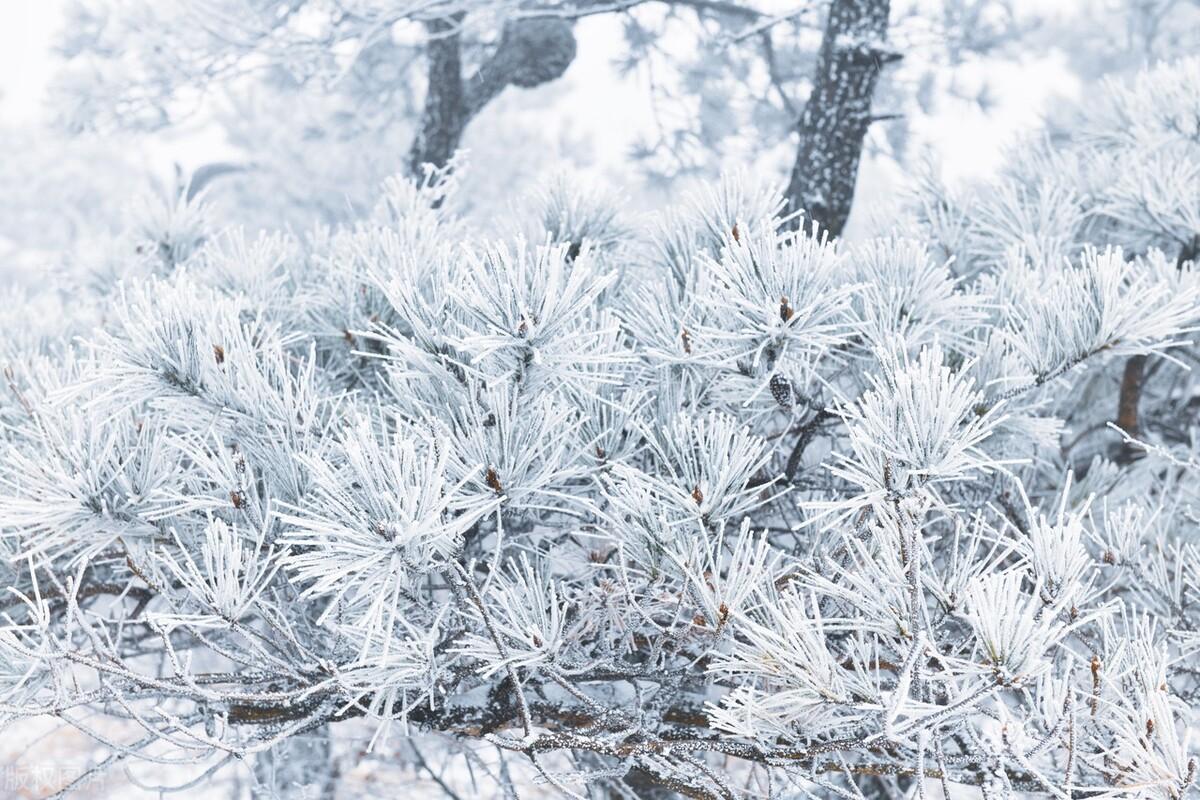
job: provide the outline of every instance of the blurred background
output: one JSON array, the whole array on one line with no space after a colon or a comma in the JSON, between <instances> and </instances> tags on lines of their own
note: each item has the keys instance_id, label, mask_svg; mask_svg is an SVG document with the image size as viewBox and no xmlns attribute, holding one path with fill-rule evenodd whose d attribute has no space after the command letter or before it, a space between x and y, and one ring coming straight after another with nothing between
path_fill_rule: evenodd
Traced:
<instances>
[{"instance_id":1,"label":"blurred background","mask_svg":"<svg viewBox=\"0 0 1200 800\"><path fill-rule=\"evenodd\" d=\"M87 259L90 245L127 222L131 200L148 191L170 192L199 175L220 221L300 230L353 218L371 205L383 177L404 171L421 112L426 38L414 6L385 0L196 0L154 3L143 0L5 0L0 6L0 267L7 282L28 283L69 259ZM485 227L514 197L564 168L594 178L623 193L634 211L657 207L683 184L740 166L786 181L797 146L796 122L811 89L827 4L776 0L746 3L692 1L570 5L575 47L561 76L526 89L510 82L468 120L461 142L470 165L465 177L474 217ZM1200 5L1194 0L898 0L892 3L887 46L902 58L885 69L876 90L847 237L864 234L895 211L896 198L917 176L932 172L951 184L987 176L1022 140L1067 129L1097 80L1194 50L1200 35ZM467 74L495 51L513 4L478 1L463 7L462 57Z\"/></svg>"}]
</instances>

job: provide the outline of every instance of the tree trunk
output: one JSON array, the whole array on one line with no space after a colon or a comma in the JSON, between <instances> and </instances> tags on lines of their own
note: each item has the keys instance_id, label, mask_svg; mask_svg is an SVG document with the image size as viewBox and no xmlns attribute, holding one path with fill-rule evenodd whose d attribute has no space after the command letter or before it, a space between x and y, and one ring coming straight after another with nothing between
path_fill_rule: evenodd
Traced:
<instances>
[{"instance_id":1,"label":"tree trunk","mask_svg":"<svg viewBox=\"0 0 1200 800\"><path fill-rule=\"evenodd\" d=\"M882 66L900 59L899 55L884 48L890 11L890 0L832 0L811 93L799 123L800 142L787 193L790 211L804 211L806 220L816 220L831 236L841 235L850 211L864 139L871 120L872 97Z\"/></svg>"},{"instance_id":2,"label":"tree trunk","mask_svg":"<svg viewBox=\"0 0 1200 800\"><path fill-rule=\"evenodd\" d=\"M467 123L509 85L528 88L559 78L576 56L576 42L571 24L558 18L530 18L506 24L496 49L468 80L463 78L461 28L463 14L426 22L429 37L427 47L428 75L425 103L418 130L409 152L407 166L410 174L420 176L426 164L439 168L445 166L458 148Z\"/></svg>"},{"instance_id":3,"label":"tree trunk","mask_svg":"<svg viewBox=\"0 0 1200 800\"><path fill-rule=\"evenodd\" d=\"M428 35L427 49L428 75L425 102L417 133L410 149L408 167L411 175L420 175L425 163L440 167L447 163L457 148L467 121L462 72L461 49L461 31L462 13L448 18L431 20L426 23Z\"/></svg>"}]
</instances>

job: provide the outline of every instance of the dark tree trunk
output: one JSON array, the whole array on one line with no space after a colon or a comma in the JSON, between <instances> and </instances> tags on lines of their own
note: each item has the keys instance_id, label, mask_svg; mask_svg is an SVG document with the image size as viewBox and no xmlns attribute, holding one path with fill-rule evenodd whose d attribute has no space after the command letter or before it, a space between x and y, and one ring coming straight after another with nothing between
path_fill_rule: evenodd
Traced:
<instances>
[{"instance_id":1,"label":"dark tree trunk","mask_svg":"<svg viewBox=\"0 0 1200 800\"><path fill-rule=\"evenodd\" d=\"M841 235L850 211L864 139L872 119L871 106L873 93L882 67L901 57L884 48L890 11L890 0L832 0L811 93L799 123L800 142L787 193L790 211L804 211L806 220L814 220L833 236Z\"/></svg>"},{"instance_id":2,"label":"dark tree trunk","mask_svg":"<svg viewBox=\"0 0 1200 800\"><path fill-rule=\"evenodd\" d=\"M411 146L408 161L409 174L419 175L425 163L440 167L447 163L457 148L467 121L462 69L460 28L463 15L459 14L449 18L432 20L426 23L428 38L427 46L428 78L424 107L416 136Z\"/></svg>"},{"instance_id":3,"label":"dark tree trunk","mask_svg":"<svg viewBox=\"0 0 1200 800\"><path fill-rule=\"evenodd\" d=\"M428 78L425 102L417 133L410 149L407 166L411 175L420 175L425 165L444 167L458 148L467 123L509 85L528 88L559 78L576 56L576 42L571 24L565 20L552 18L532 18L507 24L495 50L468 80L463 77L461 27L463 16L459 15L426 22L429 39L427 46Z\"/></svg>"}]
</instances>

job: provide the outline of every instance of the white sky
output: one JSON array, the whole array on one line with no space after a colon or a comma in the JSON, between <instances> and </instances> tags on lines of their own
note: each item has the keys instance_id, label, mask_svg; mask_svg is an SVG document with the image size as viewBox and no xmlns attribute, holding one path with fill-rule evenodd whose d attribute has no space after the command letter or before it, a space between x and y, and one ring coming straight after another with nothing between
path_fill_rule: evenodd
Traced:
<instances>
[{"instance_id":1,"label":"white sky","mask_svg":"<svg viewBox=\"0 0 1200 800\"><path fill-rule=\"evenodd\" d=\"M52 39L60 23L64 4L61 0L0 0L0 123L6 126L31 123L39 119L46 85L55 68L51 50Z\"/></svg>"}]
</instances>

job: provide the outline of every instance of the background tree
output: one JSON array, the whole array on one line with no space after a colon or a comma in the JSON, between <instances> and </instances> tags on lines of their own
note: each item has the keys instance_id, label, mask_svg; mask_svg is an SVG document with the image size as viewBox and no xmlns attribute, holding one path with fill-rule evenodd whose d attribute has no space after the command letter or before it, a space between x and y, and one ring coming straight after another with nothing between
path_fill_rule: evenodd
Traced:
<instances>
[{"instance_id":1,"label":"background tree","mask_svg":"<svg viewBox=\"0 0 1200 800\"><path fill-rule=\"evenodd\" d=\"M115 107L119 121L156 125L168 123L188 93L222 79L233 80L258 61L283 66L300 82L343 80L374 47L390 54L395 48L392 33L406 21L423 25L426 68L423 101L405 167L416 176L423 164L444 167L459 146L467 123L507 86L534 87L560 77L576 54L571 18L615 11L631 12L638 4L528 7L514 9L462 8L413 9L405 6L382 6L371 13L343 12L312 1L276 14L253 6L213 9L202 4L167 12L151 8L114 27L117 18L77 12L66 47L67 55L100 54L133 71L113 79L102 109L94 81L85 81L69 93L87 100L68 114L69 125L80 127L106 122L97 112ZM811 97L798 124L800 146L788 195L794 206L839 233L849 213L863 139L871 121L870 102L881 61L895 58L879 49L887 31L889 4L831 3ZM786 106L791 104L779 83L770 29L780 22L801 18L795 10L776 16L748 5L679 1L670 5L694 12L700 21L714 20L755 43ZM493 20L500 13L500 35L478 58L473 70L464 66L464 33ZM113 43L127 38L133 28L155 45L130 51Z\"/></svg>"},{"instance_id":2,"label":"background tree","mask_svg":"<svg viewBox=\"0 0 1200 800\"><path fill-rule=\"evenodd\" d=\"M427 163L441 168L455 151L468 121L509 85L530 88L560 77L574 58L576 46L570 23L561 18L524 19L499 4L435 4L430 7L381 2L351 7L319 0L302 0L284 5L205 0L168 7L148 3L117 11L102 4L78 4L68 25L62 49L68 58L84 60L88 71L99 61L110 72L95 79L80 72L69 73L63 93L77 102L64 111L67 127L84 128L117 123L158 127L195 110L207 89L269 67L281 67L300 83L337 84L371 48L380 47L402 64L406 56L395 46L403 28L413 49L412 29L422 30L426 64L424 105L407 163L412 171ZM484 33L478 67L470 76L464 75L463 32L475 24ZM399 85L378 87L384 101ZM403 80L403 70L393 72L398 82Z\"/></svg>"},{"instance_id":3,"label":"background tree","mask_svg":"<svg viewBox=\"0 0 1200 800\"><path fill-rule=\"evenodd\" d=\"M1190 3L1089 3L1065 9L1031 8L1004 0L875 4L821 3L781 6L716 2L446 6L422 8L386 3L343 5L313 1L282 6L239 3L125 4L120 9L92 0L75 4L62 45L74 65L61 77L58 110L68 128L151 127L216 116L242 158L260 171L242 175L217 198L223 206L235 201L252 224L280 224L285 200L303 228L312 217L333 223L367 212L374 189L385 176L422 160L443 164L474 117L510 86L544 85L570 63L575 46L570 20L619 15L625 30L618 74L638 74L655 97L654 133L630 154L660 184L689 176L714 177L728 164L746 164L792 176L788 191L794 207L812 206L810 215L840 232L853 196L860 153L907 171L922 165L930 126L966 101L987 112L1001 95L991 79L978 80L981 65L995 65L997 74L1035 49L1060 53L1084 76L1133 69L1150 58L1190 52ZM489 134L470 143L500 186L513 186L515 159L526 174L539 159L581 158L577 144L547 140L541 112L513 104L512 112L488 122ZM836 93L827 78L835 48L822 47L861 23L862 31L844 38L867 47L858 78ZM525 139L530 143L493 159L490 148ZM475 179L468 194L484 204L489 182ZM307 194L289 188L308 180L315 184ZM428 80L435 59L445 80ZM445 35L428 36L427 25L443 25ZM543 92L530 104L555 103ZM863 101L878 93L875 112ZM903 52L906 60L879 72ZM295 124L277 125L281 114Z\"/></svg>"},{"instance_id":4,"label":"background tree","mask_svg":"<svg viewBox=\"0 0 1200 800\"><path fill-rule=\"evenodd\" d=\"M850 213L865 136L872 121L872 101L881 67L901 57L884 46L889 23L890 3L885 0L834 0L830 5L812 89L799 122L799 147L786 192L790 206L818 224L834 236L841 234Z\"/></svg>"}]
</instances>

